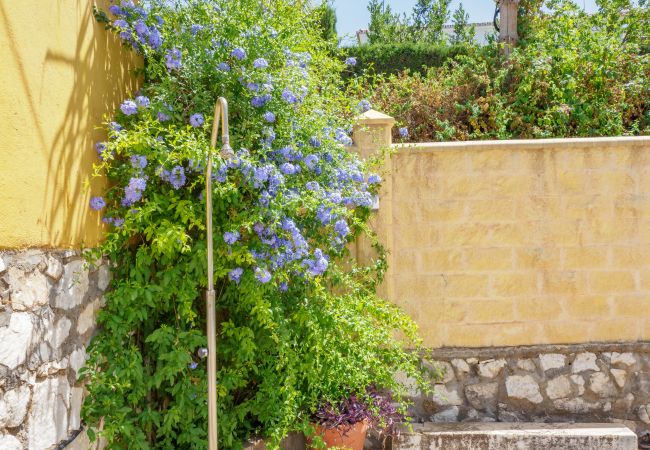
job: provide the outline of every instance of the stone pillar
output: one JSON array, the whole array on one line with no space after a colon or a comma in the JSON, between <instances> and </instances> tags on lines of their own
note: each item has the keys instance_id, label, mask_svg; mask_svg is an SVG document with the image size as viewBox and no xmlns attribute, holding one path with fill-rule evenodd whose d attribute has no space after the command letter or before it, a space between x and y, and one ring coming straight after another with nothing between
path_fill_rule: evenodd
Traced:
<instances>
[{"instance_id":1,"label":"stone pillar","mask_svg":"<svg viewBox=\"0 0 650 450\"><path fill-rule=\"evenodd\" d=\"M393 247L392 184L392 164L389 151L392 143L392 129L395 122L394 118L374 110L369 110L358 117L353 132L354 149L364 160L373 157L383 154L383 165L377 169L383 180L382 186L369 223L371 227L377 234L380 241L389 252L387 256L388 268L384 281L377 294L389 299L393 299L392 266L392 255L389 250ZM363 264L369 262L377 255L366 237L362 237L357 240L352 250L357 260Z\"/></svg>"},{"instance_id":2,"label":"stone pillar","mask_svg":"<svg viewBox=\"0 0 650 450\"><path fill-rule=\"evenodd\" d=\"M109 283L109 269L105 263L90 266L77 251L65 250L0 251L0 449L47 449L66 441L81 428L80 413L83 396L83 384L78 381L79 371L86 361L86 348L95 330L95 315L103 300L103 294Z\"/></svg>"},{"instance_id":3,"label":"stone pillar","mask_svg":"<svg viewBox=\"0 0 650 450\"><path fill-rule=\"evenodd\" d=\"M499 41L502 45L502 51L505 56L508 56L518 41L517 24L519 0L499 0L500 17L499 30Z\"/></svg>"}]
</instances>

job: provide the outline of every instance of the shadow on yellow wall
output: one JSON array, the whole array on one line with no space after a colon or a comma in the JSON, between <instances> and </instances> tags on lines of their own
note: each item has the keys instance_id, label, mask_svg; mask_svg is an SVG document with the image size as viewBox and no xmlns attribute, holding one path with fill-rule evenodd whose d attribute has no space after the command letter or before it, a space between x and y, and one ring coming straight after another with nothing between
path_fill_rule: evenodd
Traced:
<instances>
[{"instance_id":1,"label":"shadow on yellow wall","mask_svg":"<svg viewBox=\"0 0 650 450\"><path fill-rule=\"evenodd\" d=\"M0 86L4 87L0 105L0 248L45 247L64 248L95 245L101 237L102 227L99 214L89 209L88 203L91 196L101 194L103 185L100 179L91 179L93 163L97 161L94 143L105 139L105 132L98 127L136 87L137 81L131 72L141 62L138 57L120 45L120 41L93 18L92 2L85 0L42 2L36 7L26 2L0 0L0 50L4 66L0 74Z\"/></svg>"}]
</instances>

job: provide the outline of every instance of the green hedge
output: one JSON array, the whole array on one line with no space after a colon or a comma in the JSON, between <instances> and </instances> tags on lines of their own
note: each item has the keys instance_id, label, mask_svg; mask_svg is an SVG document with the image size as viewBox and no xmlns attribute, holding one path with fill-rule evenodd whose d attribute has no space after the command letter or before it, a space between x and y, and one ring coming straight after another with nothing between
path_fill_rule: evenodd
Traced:
<instances>
[{"instance_id":1,"label":"green hedge","mask_svg":"<svg viewBox=\"0 0 650 450\"><path fill-rule=\"evenodd\" d=\"M427 67L441 67L445 61L458 55L467 53L467 47L462 45L451 46L447 45L429 45L413 43L402 43L398 44L369 44L352 47L345 47L340 49L342 58L357 57L357 65L350 68L349 74L362 74L366 68L377 74L393 74L408 69L412 72L425 73Z\"/></svg>"}]
</instances>

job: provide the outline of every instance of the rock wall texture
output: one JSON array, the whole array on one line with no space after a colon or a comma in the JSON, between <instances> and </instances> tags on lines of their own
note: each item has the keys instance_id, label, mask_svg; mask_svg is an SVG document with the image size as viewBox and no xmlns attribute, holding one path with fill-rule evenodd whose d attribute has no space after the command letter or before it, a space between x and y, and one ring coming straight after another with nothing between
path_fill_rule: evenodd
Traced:
<instances>
[{"instance_id":1,"label":"rock wall texture","mask_svg":"<svg viewBox=\"0 0 650 450\"><path fill-rule=\"evenodd\" d=\"M434 386L434 395L423 396L415 390L411 393L416 401L412 412L418 421L449 422L495 422L622 422L640 435L650 430L650 345L644 343L567 345L516 347L500 347L480 349L443 349L433 351L434 365L443 371L442 381Z\"/></svg>"},{"instance_id":2,"label":"rock wall texture","mask_svg":"<svg viewBox=\"0 0 650 450\"><path fill-rule=\"evenodd\" d=\"M77 251L26 250L22 251L0 251L0 450L24 449L44 450L66 440L81 428L80 412L83 396L83 385L77 381L79 369L83 366L86 356L85 350L95 329L95 314L102 304L102 295L109 283L109 269L104 263L90 267Z\"/></svg>"}]
</instances>

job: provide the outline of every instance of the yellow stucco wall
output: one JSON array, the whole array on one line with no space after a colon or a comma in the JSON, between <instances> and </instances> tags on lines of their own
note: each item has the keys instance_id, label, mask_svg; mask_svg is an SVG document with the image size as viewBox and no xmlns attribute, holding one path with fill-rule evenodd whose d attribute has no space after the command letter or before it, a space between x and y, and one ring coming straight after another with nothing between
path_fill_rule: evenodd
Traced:
<instances>
[{"instance_id":1,"label":"yellow stucco wall","mask_svg":"<svg viewBox=\"0 0 650 450\"><path fill-rule=\"evenodd\" d=\"M96 244L102 232L98 214L89 212L88 203L91 193L85 186L96 158L94 143L103 139L105 134L96 128L103 120L104 115L111 113L128 92L135 89L135 80L129 73L139 59L123 49L115 38L93 19L91 0L37 1L0 0L0 60L4 63L0 72L0 119L0 248L45 247L65 248ZM91 180L92 192L95 196L101 188L98 180Z\"/></svg>"},{"instance_id":2,"label":"yellow stucco wall","mask_svg":"<svg viewBox=\"0 0 650 450\"><path fill-rule=\"evenodd\" d=\"M378 232L389 248L390 269L382 293L404 308L418 323L427 346L488 346L650 340L650 137L632 138L484 142L435 144L398 147L387 167L392 173L386 176L389 189L382 194L376 220ZM367 155L370 141L357 133L357 143ZM385 140L384 125L374 123L377 141Z\"/></svg>"}]
</instances>

